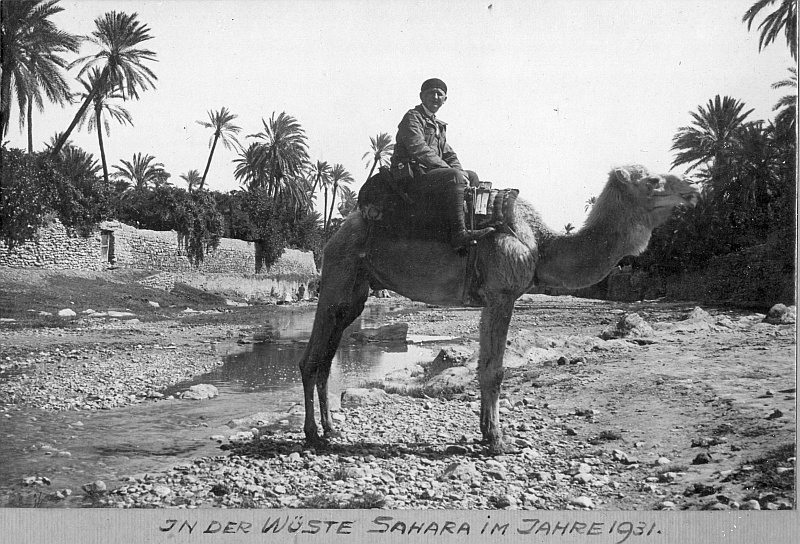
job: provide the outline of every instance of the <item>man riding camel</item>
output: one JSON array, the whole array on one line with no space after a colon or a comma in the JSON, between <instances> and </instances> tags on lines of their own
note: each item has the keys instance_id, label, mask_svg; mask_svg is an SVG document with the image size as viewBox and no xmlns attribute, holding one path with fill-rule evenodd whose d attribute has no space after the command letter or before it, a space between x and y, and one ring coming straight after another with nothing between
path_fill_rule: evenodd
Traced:
<instances>
[{"instance_id":1,"label":"man riding camel","mask_svg":"<svg viewBox=\"0 0 800 544\"><path fill-rule=\"evenodd\" d=\"M476 172L464 170L456 154L446 141L446 123L437 119L435 115L447 99L447 86L441 79L427 79L422 85L420 94L421 104L407 112L398 126L398 131L391 164L393 178L420 193L444 193L445 212L450 230L450 242L453 248L458 250L473 242L494 232L493 228L467 231L464 218L464 192L467 184L477 185L479 181Z\"/></svg>"}]
</instances>

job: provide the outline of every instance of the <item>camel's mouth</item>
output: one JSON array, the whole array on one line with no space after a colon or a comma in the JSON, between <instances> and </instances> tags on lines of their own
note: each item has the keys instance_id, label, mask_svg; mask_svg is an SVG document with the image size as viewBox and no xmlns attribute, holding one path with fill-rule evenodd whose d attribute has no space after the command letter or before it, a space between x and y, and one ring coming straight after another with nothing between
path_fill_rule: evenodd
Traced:
<instances>
[{"instance_id":1,"label":"camel's mouth","mask_svg":"<svg viewBox=\"0 0 800 544\"><path fill-rule=\"evenodd\" d=\"M688 190L683 192L668 194L654 196L652 203L652 209L657 209L681 207L686 207L693 208L699 203L699 192L695 190Z\"/></svg>"}]
</instances>

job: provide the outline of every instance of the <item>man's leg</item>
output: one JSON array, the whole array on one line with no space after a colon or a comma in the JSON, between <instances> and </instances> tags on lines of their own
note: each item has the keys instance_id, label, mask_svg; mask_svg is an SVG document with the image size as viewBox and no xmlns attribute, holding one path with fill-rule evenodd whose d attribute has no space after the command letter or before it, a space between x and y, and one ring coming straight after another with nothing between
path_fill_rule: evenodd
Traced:
<instances>
[{"instance_id":1,"label":"man's leg","mask_svg":"<svg viewBox=\"0 0 800 544\"><path fill-rule=\"evenodd\" d=\"M452 247L458 250L473 242L494 232L493 227L476 230L467 230L465 225L464 212L464 193L466 180L460 171L450 168L441 168L429 171L419 179L415 179L415 183L419 183L421 188L427 192L439 191L444 193L443 197L446 208L446 214L450 231L450 242Z\"/></svg>"}]
</instances>

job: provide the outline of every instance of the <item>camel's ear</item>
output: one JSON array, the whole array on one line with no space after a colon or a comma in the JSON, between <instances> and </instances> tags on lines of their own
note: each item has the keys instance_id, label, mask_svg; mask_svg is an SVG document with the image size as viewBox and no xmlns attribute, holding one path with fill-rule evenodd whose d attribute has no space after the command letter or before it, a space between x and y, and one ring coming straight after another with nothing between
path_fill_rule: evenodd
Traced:
<instances>
[{"instance_id":1,"label":"camel's ear","mask_svg":"<svg viewBox=\"0 0 800 544\"><path fill-rule=\"evenodd\" d=\"M614 174L617 180L621 182L630 183L631 179L630 173L626 169L620 168L614 168Z\"/></svg>"}]
</instances>

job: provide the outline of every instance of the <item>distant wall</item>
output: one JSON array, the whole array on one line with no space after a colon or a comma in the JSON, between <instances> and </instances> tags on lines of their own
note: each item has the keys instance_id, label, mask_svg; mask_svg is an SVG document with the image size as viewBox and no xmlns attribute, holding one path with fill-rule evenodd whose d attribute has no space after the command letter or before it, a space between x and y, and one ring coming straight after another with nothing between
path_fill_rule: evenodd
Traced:
<instances>
[{"instance_id":1,"label":"distant wall","mask_svg":"<svg viewBox=\"0 0 800 544\"><path fill-rule=\"evenodd\" d=\"M269 278L278 278L306 284L316 278L318 272L311 253L287 248L279 260L269 268L256 272L256 243L221 237L218 247L207 252L202 263L196 267L188 259L184 237L174 231L157 231L138 229L122 223L110 221L101 223L96 231L87 237L69 232L58 220L39 230L35 239L11 250L0 241L0 266L15 268L33 268L103 270L112 266L150 270L194 277L197 273L209 275L234 275L247 277L249 282ZM265 287L268 292L275 290L270 287Z\"/></svg>"},{"instance_id":2,"label":"distant wall","mask_svg":"<svg viewBox=\"0 0 800 544\"><path fill-rule=\"evenodd\" d=\"M101 236L99 231L93 233L87 237L69 231L56 219L54 222L39 229L34 239L10 250L4 242L0 241L0 266L15 268L75 269L92 270L105 270L109 264L101 260Z\"/></svg>"},{"instance_id":3,"label":"distant wall","mask_svg":"<svg viewBox=\"0 0 800 544\"><path fill-rule=\"evenodd\" d=\"M187 256L185 237L174 231L158 231L139 229L117 222L103 222L99 228L113 233L113 255L118 266L151 269L173 272L182 272L195 271L213 273L255 273L255 243L240 240L221 238L217 248L207 252L203 260L198 267L193 266Z\"/></svg>"}]
</instances>

